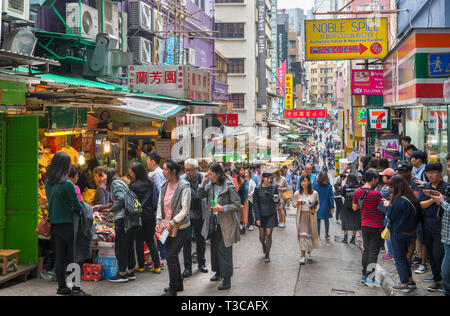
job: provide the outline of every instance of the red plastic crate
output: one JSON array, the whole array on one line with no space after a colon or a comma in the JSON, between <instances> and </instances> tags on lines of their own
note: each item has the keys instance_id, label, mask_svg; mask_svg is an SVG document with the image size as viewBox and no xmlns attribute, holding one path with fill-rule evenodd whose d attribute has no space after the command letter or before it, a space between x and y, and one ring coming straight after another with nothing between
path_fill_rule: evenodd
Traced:
<instances>
[{"instance_id":1,"label":"red plastic crate","mask_svg":"<svg viewBox=\"0 0 450 316\"><path fill-rule=\"evenodd\" d=\"M87 281L96 281L96 282L100 281L104 279L104 265L100 264L85 264L84 263L83 268L82 280Z\"/></svg>"}]
</instances>

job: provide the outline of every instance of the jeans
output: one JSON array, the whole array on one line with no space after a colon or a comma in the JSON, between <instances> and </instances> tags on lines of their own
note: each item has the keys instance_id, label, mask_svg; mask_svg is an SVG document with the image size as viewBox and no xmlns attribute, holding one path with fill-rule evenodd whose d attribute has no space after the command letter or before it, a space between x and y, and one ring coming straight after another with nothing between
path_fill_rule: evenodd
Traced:
<instances>
[{"instance_id":1,"label":"jeans","mask_svg":"<svg viewBox=\"0 0 450 316\"><path fill-rule=\"evenodd\" d=\"M118 263L118 271L121 273L126 273L128 267L128 270L134 270L136 266L136 258L134 245L135 243L136 232L136 228L134 227L125 232L124 225L124 219L119 219L115 221L115 232L116 236L115 247L116 256Z\"/></svg>"},{"instance_id":2,"label":"jeans","mask_svg":"<svg viewBox=\"0 0 450 316\"><path fill-rule=\"evenodd\" d=\"M379 253L384 241L381 237L381 233L383 230L383 228L374 228L362 226L363 247L364 249L362 255L362 274L367 277L375 272ZM367 270L370 269L370 271Z\"/></svg>"},{"instance_id":3,"label":"jeans","mask_svg":"<svg viewBox=\"0 0 450 316\"><path fill-rule=\"evenodd\" d=\"M411 243L415 238L415 236L409 236L396 232L391 232L391 241L395 263L400 279L402 284L407 284L410 277L412 277L412 273L410 265L408 261L408 257L407 256L409 247Z\"/></svg>"},{"instance_id":4,"label":"jeans","mask_svg":"<svg viewBox=\"0 0 450 316\"><path fill-rule=\"evenodd\" d=\"M142 219L142 227L139 227L136 232L136 252L138 264L139 268L144 268L145 264L144 255L144 241L146 244L150 251L151 257L154 264L154 268L160 268L161 264L160 263L160 257L155 238L155 233L156 219Z\"/></svg>"},{"instance_id":5,"label":"jeans","mask_svg":"<svg viewBox=\"0 0 450 316\"><path fill-rule=\"evenodd\" d=\"M198 266L202 266L206 264L205 251L206 253L206 241L201 233L203 227L204 219L190 219L190 226L185 230L188 230L188 235L184 244L183 247L184 266L186 270L192 270L192 230L194 230L197 249Z\"/></svg>"},{"instance_id":6,"label":"jeans","mask_svg":"<svg viewBox=\"0 0 450 316\"><path fill-rule=\"evenodd\" d=\"M248 224L251 225L255 226L256 222L255 221L255 217L253 207L253 202L252 204L249 200L249 217Z\"/></svg>"},{"instance_id":7,"label":"jeans","mask_svg":"<svg viewBox=\"0 0 450 316\"><path fill-rule=\"evenodd\" d=\"M441 274L443 282L443 291L446 296L450 296L450 245L445 245L444 243L444 247L445 255L442 264L441 270Z\"/></svg>"},{"instance_id":8,"label":"jeans","mask_svg":"<svg viewBox=\"0 0 450 316\"><path fill-rule=\"evenodd\" d=\"M52 239L54 242L56 263L55 264L56 276L58 284L59 289L66 288L66 265L73 262L73 255L74 233L73 223L69 223L65 224L52 224L51 227Z\"/></svg>"},{"instance_id":9,"label":"jeans","mask_svg":"<svg viewBox=\"0 0 450 316\"><path fill-rule=\"evenodd\" d=\"M329 219L327 218L325 219L323 219L325 223L325 226L326 234L330 233L329 232ZM319 218L317 221L317 230L319 237L320 235L321 220Z\"/></svg>"},{"instance_id":10,"label":"jeans","mask_svg":"<svg viewBox=\"0 0 450 316\"><path fill-rule=\"evenodd\" d=\"M225 245L220 225L219 225L217 230L211 237L211 260L212 270L222 277L231 277L233 274L233 255L232 251L233 247L225 247Z\"/></svg>"},{"instance_id":11,"label":"jeans","mask_svg":"<svg viewBox=\"0 0 450 316\"><path fill-rule=\"evenodd\" d=\"M188 236L189 231L187 228L182 230L178 230L176 238L168 237L165 244L166 248L167 266L168 266L170 282L169 285L170 289L175 290L182 286L183 282L181 275L181 269L179 259L179 254Z\"/></svg>"},{"instance_id":12,"label":"jeans","mask_svg":"<svg viewBox=\"0 0 450 316\"><path fill-rule=\"evenodd\" d=\"M427 255L430 261L430 263L433 274L434 281L439 282L442 280L441 275L441 266L443 261L444 255L444 249L443 245L441 241L441 233L433 233L423 228L423 235L426 246L427 251Z\"/></svg>"}]
</instances>

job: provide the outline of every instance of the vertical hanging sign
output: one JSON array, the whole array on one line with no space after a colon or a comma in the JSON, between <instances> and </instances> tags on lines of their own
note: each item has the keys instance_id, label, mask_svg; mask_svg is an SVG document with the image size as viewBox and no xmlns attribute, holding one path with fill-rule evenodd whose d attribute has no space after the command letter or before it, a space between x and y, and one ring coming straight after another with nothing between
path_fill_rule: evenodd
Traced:
<instances>
[{"instance_id":1,"label":"vertical hanging sign","mask_svg":"<svg viewBox=\"0 0 450 316\"><path fill-rule=\"evenodd\" d=\"M258 26L257 30L258 46L258 90L257 107L260 109L266 109L267 107L266 79L266 38L265 31L266 13L265 0L258 0L257 4L258 12Z\"/></svg>"},{"instance_id":2,"label":"vertical hanging sign","mask_svg":"<svg viewBox=\"0 0 450 316\"><path fill-rule=\"evenodd\" d=\"M290 111L288 110L293 110L293 75L291 74L286 74L285 79L285 110Z\"/></svg>"},{"instance_id":3,"label":"vertical hanging sign","mask_svg":"<svg viewBox=\"0 0 450 316\"><path fill-rule=\"evenodd\" d=\"M277 44L278 33L277 24L277 0L272 0L272 7L271 16L272 14L271 23L271 39L273 46L274 47L278 47ZM279 65L278 64L278 57L276 52L274 52L271 57L272 69L272 83L277 85L278 81L278 75L277 70Z\"/></svg>"}]
</instances>

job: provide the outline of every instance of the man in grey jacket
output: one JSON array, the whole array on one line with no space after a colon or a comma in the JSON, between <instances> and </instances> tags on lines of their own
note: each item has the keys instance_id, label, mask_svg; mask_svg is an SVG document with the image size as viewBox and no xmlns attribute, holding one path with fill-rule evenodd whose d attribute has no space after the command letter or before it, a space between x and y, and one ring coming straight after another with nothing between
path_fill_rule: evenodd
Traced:
<instances>
[{"instance_id":1,"label":"man in grey jacket","mask_svg":"<svg viewBox=\"0 0 450 316\"><path fill-rule=\"evenodd\" d=\"M182 277L185 278L192 276L192 237L194 231L197 249L198 270L203 273L208 273L208 269L206 267L206 259L205 255L206 249L206 240L201 234L204 221L205 203L204 199L197 197L197 192L205 173L199 172L198 160L190 159L185 162L185 170L186 174L181 177L181 179L189 182L191 189L191 200L190 213L189 213L191 225L189 229L188 237L183 247L183 251L185 271L182 273Z\"/></svg>"}]
</instances>

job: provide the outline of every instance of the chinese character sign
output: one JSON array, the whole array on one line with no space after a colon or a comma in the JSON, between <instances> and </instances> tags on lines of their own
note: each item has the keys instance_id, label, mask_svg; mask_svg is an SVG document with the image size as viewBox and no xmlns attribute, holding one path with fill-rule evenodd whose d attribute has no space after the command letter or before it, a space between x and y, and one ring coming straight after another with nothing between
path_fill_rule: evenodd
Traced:
<instances>
[{"instance_id":1,"label":"chinese character sign","mask_svg":"<svg viewBox=\"0 0 450 316\"><path fill-rule=\"evenodd\" d=\"M283 117L286 118L326 118L328 114L328 112L325 108L324 110L287 110L283 112Z\"/></svg>"},{"instance_id":2,"label":"chinese character sign","mask_svg":"<svg viewBox=\"0 0 450 316\"><path fill-rule=\"evenodd\" d=\"M383 70L352 70L352 95L383 95Z\"/></svg>"},{"instance_id":3,"label":"chinese character sign","mask_svg":"<svg viewBox=\"0 0 450 316\"><path fill-rule=\"evenodd\" d=\"M286 74L285 77L285 110L287 110L288 111L293 109L294 100L293 99L293 75L291 74Z\"/></svg>"}]
</instances>

